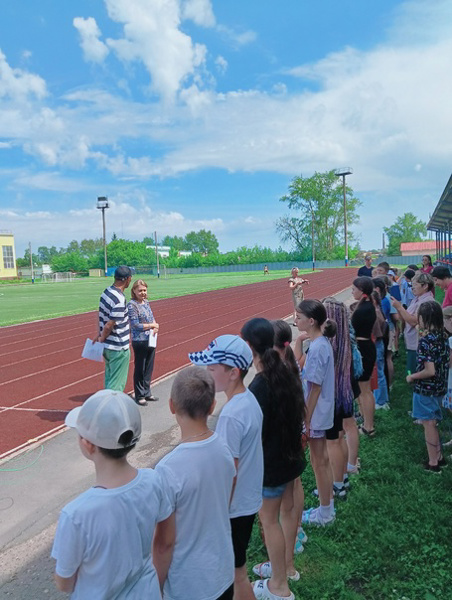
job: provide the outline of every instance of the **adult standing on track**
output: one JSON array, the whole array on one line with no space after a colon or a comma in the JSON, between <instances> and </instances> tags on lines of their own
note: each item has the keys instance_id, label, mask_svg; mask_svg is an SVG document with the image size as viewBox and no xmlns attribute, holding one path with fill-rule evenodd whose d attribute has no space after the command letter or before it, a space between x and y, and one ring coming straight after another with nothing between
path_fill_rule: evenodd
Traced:
<instances>
[{"instance_id":1,"label":"adult standing on track","mask_svg":"<svg viewBox=\"0 0 452 600\"><path fill-rule=\"evenodd\" d=\"M141 406L145 406L147 401L155 401L158 399L152 395L150 386L154 363L155 353L155 347L149 346L150 335L154 335L159 331L159 326L156 322L150 305L147 299L147 283L139 278L133 285L131 291L131 300L127 306L130 322L132 337L132 345L134 352L134 382L135 402Z\"/></svg>"},{"instance_id":2,"label":"adult standing on track","mask_svg":"<svg viewBox=\"0 0 452 600\"><path fill-rule=\"evenodd\" d=\"M115 270L114 279L114 284L104 290L100 298L99 307L99 334L97 340L105 345L103 353L105 364L105 389L124 391L127 379L130 357L130 351L129 347L130 337L129 319L124 292L129 286L132 278L132 272L128 266L120 266Z\"/></svg>"},{"instance_id":3,"label":"adult standing on track","mask_svg":"<svg viewBox=\"0 0 452 600\"><path fill-rule=\"evenodd\" d=\"M364 258L365 260L365 265L361 266L358 271L357 274L358 277L365 276L372 277L372 255L370 254L366 254Z\"/></svg>"},{"instance_id":4,"label":"adult standing on track","mask_svg":"<svg viewBox=\"0 0 452 600\"><path fill-rule=\"evenodd\" d=\"M292 293L292 297L294 309L293 316L293 326L297 327L296 326L296 310L300 302L304 300L303 284L309 284L309 281L299 276L299 270L297 267L293 267L291 271L291 276L288 281L289 287Z\"/></svg>"}]
</instances>

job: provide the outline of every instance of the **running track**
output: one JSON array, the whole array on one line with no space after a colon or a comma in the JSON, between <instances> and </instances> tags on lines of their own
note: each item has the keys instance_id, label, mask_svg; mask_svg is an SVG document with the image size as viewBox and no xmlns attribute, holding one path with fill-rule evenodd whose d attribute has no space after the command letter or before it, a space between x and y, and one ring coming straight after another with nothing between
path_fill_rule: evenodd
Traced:
<instances>
[{"instance_id":1,"label":"running track","mask_svg":"<svg viewBox=\"0 0 452 600\"><path fill-rule=\"evenodd\" d=\"M0 371L0 459L63 428L64 418L68 410L80 404L90 395L103 387L103 364L81 359L81 351L87 337L92 338L97 330L97 311L77 315L1 328ZM187 352L205 348L214 337L226 333L238 333L245 320L257 316L273 319L285 317L293 311L286 279L280 279L152 302L153 311L160 325L159 340L153 382L165 377L188 363ZM333 269L309 275L310 285L305 287L305 297L320 298L340 291L348 286L355 272L350 269ZM126 391L133 389L132 379L133 367L131 363Z\"/></svg>"}]
</instances>

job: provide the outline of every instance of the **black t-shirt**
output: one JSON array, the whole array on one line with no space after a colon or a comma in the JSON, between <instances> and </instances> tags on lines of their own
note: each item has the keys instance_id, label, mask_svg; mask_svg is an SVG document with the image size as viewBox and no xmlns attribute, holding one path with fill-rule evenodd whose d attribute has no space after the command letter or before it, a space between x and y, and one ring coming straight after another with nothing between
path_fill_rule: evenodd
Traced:
<instances>
[{"instance_id":1,"label":"black t-shirt","mask_svg":"<svg viewBox=\"0 0 452 600\"><path fill-rule=\"evenodd\" d=\"M267 381L262 373L258 373L249 386L249 390L254 394L262 410L263 416L262 438L264 462L264 478L263 485L266 487L275 487L289 482L297 478L304 470L306 463L303 451L301 447L301 429L300 432L300 452L298 456L292 460L283 455L282 450L282 439L285 433L278 426L275 419L275 411L273 410L271 393Z\"/></svg>"},{"instance_id":2,"label":"black t-shirt","mask_svg":"<svg viewBox=\"0 0 452 600\"><path fill-rule=\"evenodd\" d=\"M362 265L364 266L360 267L357 273L357 277L364 276L372 277L372 267L367 267L366 265Z\"/></svg>"},{"instance_id":3,"label":"black t-shirt","mask_svg":"<svg viewBox=\"0 0 452 600\"><path fill-rule=\"evenodd\" d=\"M376 311L372 301L366 300L357 306L352 314L351 322L355 331L356 338L365 338L370 339L371 337L373 327L376 320Z\"/></svg>"}]
</instances>

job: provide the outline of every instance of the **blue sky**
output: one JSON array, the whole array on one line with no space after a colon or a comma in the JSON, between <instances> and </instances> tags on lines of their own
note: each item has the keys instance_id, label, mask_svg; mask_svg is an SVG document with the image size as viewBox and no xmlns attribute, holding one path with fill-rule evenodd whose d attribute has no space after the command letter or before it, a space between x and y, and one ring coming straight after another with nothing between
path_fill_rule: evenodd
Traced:
<instances>
[{"instance_id":1,"label":"blue sky","mask_svg":"<svg viewBox=\"0 0 452 600\"><path fill-rule=\"evenodd\" d=\"M137 240L153 233L183 235L193 229L208 228L215 232L223 252L244 244L280 245L273 222L286 212L279 200L293 177L350 165L355 172L347 180L362 201L360 224L354 227L363 248L380 247L383 226L391 225L399 214L410 211L427 221L451 173L452 139L452 3L448 0L341 0L289 0L279 3L267 0L82 0L71 2L3 0L0 31L0 228L14 231L18 256L28 244L65 246L73 239L101 236L101 217L95 206L97 196L108 195L111 206L107 213L107 233Z\"/></svg>"}]
</instances>

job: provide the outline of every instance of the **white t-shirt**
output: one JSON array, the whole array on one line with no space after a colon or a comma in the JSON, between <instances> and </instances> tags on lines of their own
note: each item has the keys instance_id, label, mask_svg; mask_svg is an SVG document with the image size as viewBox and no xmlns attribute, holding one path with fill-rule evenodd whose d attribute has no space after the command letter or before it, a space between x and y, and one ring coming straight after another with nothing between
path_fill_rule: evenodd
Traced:
<instances>
[{"instance_id":1,"label":"white t-shirt","mask_svg":"<svg viewBox=\"0 0 452 600\"><path fill-rule=\"evenodd\" d=\"M321 391L316 406L312 415L310 427L314 430L325 430L329 429L333 426L334 416L334 400L335 388L334 359L332 347L330 343L323 335L311 341L302 373L302 377L303 381L306 385L305 398L307 399L312 387L311 384L316 384L321 385Z\"/></svg>"},{"instance_id":2,"label":"white t-shirt","mask_svg":"<svg viewBox=\"0 0 452 600\"><path fill-rule=\"evenodd\" d=\"M216 432L222 437L229 447L234 458L238 459L238 469L236 485L230 508L230 518L252 515L258 512L262 505L263 465L262 434L262 425L263 417L261 409L254 395L247 388L246 391L232 397L224 406L219 416L216 427Z\"/></svg>"},{"instance_id":3,"label":"white t-shirt","mask_svg":"<svg viewBox=\"0 0 452 600\"><path fill-rule=\"evenodd\" d=\"M159 584L151 553L155 524L169 517L172 512L172 507L162 485L160 476L152 469L139 469L136 477L129 484L113 489L91 488L63 508L58 524L51 556L56 560L56 573L61 577L69 578L78 570L76 585L70 599L127 600L148 598L154 600L161 599Z\"/></svg>"},{"instance_id":4,"label":"white t-shirt","mask_svg":"<svg viewBox=\"0 0 452 600\"><path fill-rule=\"evenodd\" d=\"M232 456L226 444L215 433L206 440L181 444L159 462L156 469L164 480L176 519L176 540L172 560L164 587L164 600L215 600L234 583L234 559L229 514L229 504L234 477L236 472Z\"/></svg>"}]
</instances>

